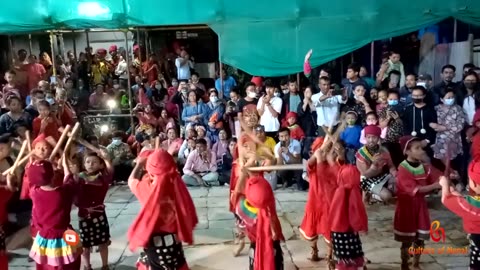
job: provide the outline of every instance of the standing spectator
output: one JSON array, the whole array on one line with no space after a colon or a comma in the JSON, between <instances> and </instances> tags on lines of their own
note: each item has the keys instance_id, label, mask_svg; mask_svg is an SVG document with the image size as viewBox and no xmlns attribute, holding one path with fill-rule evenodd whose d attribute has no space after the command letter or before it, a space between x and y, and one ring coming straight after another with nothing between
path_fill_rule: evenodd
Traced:
<instances>
[{"instance_id":1,"label":"standing spectator","mask_svg":"<svg viewBox=\"0 0 480 270\"><path fill-rule=\"evenodd\" d=\"M204 115L206 116L205 121L208 125L207 130L207 134L211 142L216 142L218 139L218 133L223 127L223 117L225 113L225 105L219 99L217 90L211 89L209 92L209 101L206 105L208 112Z\"/></svg>"},{"instance_id":2,"label":"standing spectator","mask_svg":"<svg viewBox=\"0 0 480 270\"><path fill-rule=\"evenodd\" d=\"M355 93L353 93L357 86L362 86L367 90L369 89L367 85L359 76L360 68L356 63L353 63L349 65L347 69L346 78L342 80L341 84L346 88L347 92L347 97L352 98L353 98L354 94Z\"/></svg>"},{"instance_id":3,"label":"standing spectator","mask_svg":"<svg viewBox=\"0 0 480 270\"><path fill-rule=\"evenodd\" d=\"M353 99L349 99L346 104L344 108L344 112L353 111L357 114L357 121L358 123L363 125L365 121L366 115L366 113L373 111L370 105L365 96L366 90L363 85L357 85L354 90L354 95Z\"/></svg>"},{"instance_id":4,"label":"standing spectator","mask_svg":"<svg viewBox=\"0 0 480 270\"><path fill-rule=\"evenodd\" d=\"M276 144L274 151L275 156L277 160L277 165L292 164L302 164L301 151L301 146L299 141L290 138L290 130L287 128L282 128L278 133L280 142ZM283 184L284 187L289 187L296 181L298 191L299 190L306 190L309 184L302 179L302 170L297 171L281 171L277 172L278 178Z\"/></svg>"},{"instance_id":5,"label":"standing spectator","mask_svg":"<svg viewBox=\"0 0 480 270\"><path fill-rule=\"evenodd\" d=\"M230 91L230 101L234 102L235 104L236 105L237 105L240 99L240 97L239 90L235 88Z\"/></svg>"},{"instance_id":6,"label":"standing spectator","mask_svg":"<svg viewBox=\"0 0 480 270\"><path fill-rule=\"evenodd\" d=\"M219 182L220 180L220 185L229 184L230 182L230 177L232 173L232 166L234 159L233 153L234 154L237 143L236 137L229 140L228 148L227 151L225 155L223 155L222 162L222 169L220 175Z\"/></svg>"},{"instance_id":7,"label":"standing spectator","mask_svg":"<svg viewBox=\"0 0 480 270\"><path fill-rule=\"evenodd\" d=\"M217 184L218 182L219 175L217 171L217 158L214 152L207 148L207 142L203 139L198 139L196 142L196 149L189 154L185 165L183 169L184 174L182 178L186 185L191 186L210 186L213 184Z\"/></svg>"},{"instance_id":8,"label":"standing spectator","mask_svg":"<svg viewBox=\"0 0 480 270\"><path fill-rule=\"evenodd\" d=\"M238 117L241 118L242 116L243 108L248 105L252 104L257 105L258 103L257 94L255 90L255 86L256 87L254 83L248 83L247 82L245 92L246 90L246 97L239 100L237 104Z\"/></svg>"},{"instance_id":9,"label":"standing spectator","mask_svg":"<svg viewBox=\"0 0 480 270\"><path fill-rule=\"evenodd\" d=\"M375 80L368 76L368 72L366 67L361 65L359 75L362 80L366 83L368 88L370 89L376 86L376 84Z\"/></svg>"},{"instance_id":10,"label":"standing spectator","mask_svg":"<svg viewBox=\"0 0 480 270\"><path fill-rule=\"evenodd\" d=\"M93 109L99 110L100 109L105 108L107 99L108 99L108 95L104 92L104 85L99 83L95 86L94 93L91 94L89 98L89 107Z\"/></svg>"},{"instance_id":11,"label":"standing spectator","mask_svg":"<svg viewBox=\"0 0 480 270\"><path fill-rule=\"evenodd\" d=\"M177 68L177 76L178 80L189 80L191 76L191 71L194 67L194 63L190 60L190 56L188 54L185 50L180 51L180 55L176 58L175 63L175 64Z\"/></svg>"},{"instance_id":12,"label":"standing spectator","mask_svg":"<svg viewBox=\"0 0 480 270\"><path fill-rule=\"evenodd\" d=\"M221 74L222 78L218 78L215 82L215 87L217 90L219 94L219 98L222 99L226 99L226 100L230 98L230 93L233 88L237 86L237 84L235 80L232 76L228 75L225 69L222 69L222 73Z\"/></svg>"},{"instance_id":13,"label":"standing spectator","mask_svg":"<svg viewBox=\"0 0 480 270\"><path fill-rule=\"evenodd\" d=\"M274 96L274 92L275 88L272 82L268 80L265 83L266 90L266 94L260 98L257 105L257 109L259 113L260 117L259 123L265 127L265 131L269 136L274 137L276 132L280 129L280 123L279 118L282 107L282 99Z\"/></svg>"},{"instance_id":14,"label":"standing spectator","mask_svg":"<svg viewBox=\"0 0 480 270\"><path fill-rule=\"evenodd\" d=\"M302 102L303 98L303 94L298 92L298 88L297 84L295 80L291 79L288 83L288 92L284 95L283 100L283 105L282 116L286 116L289 112L293 112L297 113L298 105Z\"/></svg>"},{"instance_id":15,"label":"standing spectator","mask_svg":"<svg viewBox=\"0 0 480 270\"><path fill-rule=\"evenodd\" d=\"M302 102L298 106L298 121L300 126L305 134L305 139L303 143L302 156L304 159L308 159L311 145L315 139L317 132L317 118L316 109L313 104L312 97L312 86L307 86L304 91L305 96Z\"/></svg>"},{"instance_id":16,"label":"standing spectator","mask_svg":"<svg viewBox=\"0 0 480 270\"><path fill-rule=\"evenodd\" d=\"M115 69L115 75L118 76L118 77L123 88L127 89L128 85L128 75L127 70L128 68L127 63L122 54L119 54L118 57L118 63Z\"/></svg>"},{"instance_id":17,"label":"standing spectator","mask_svg":"<svg viewBox=\"0 0 480 270\"><path fill-rule=\"evenodd\" d=\"M413 74L408 74L406 77L405 85L401 87L399 92L400 94L400 102L401 102L406 105L411 105L412 103L412 89L416 86L417 86L416 76ZM429 104L432 105L434 104Z\"/></svg>"},{"instance_id":18,"label":"standing spectator","mask_svg":"<svg viewBox=\"0 0 480 270\"><path fill-rule=\"evenodd\" d=\"M30 97L31 95L31 101L29 105L25 108L25 111L30 114L32 119L38 117L39 113L38 112L37 105L38 101L43 100L45 99L45 95L44 92L38 89L33 89L31 92Z\"/></svg>"},{"instance_id":19,"label":"standing spectator","mask_svg":"<svg viewBox=\"0 0 480 270\"><path fill-rule=\"evenodd\" d=\"M463 153L463 150L461 133L464 127L465 119L463 111L461 107L455 103L455 95L454 90L450 88L447 88L442 90L440 98L443 104L437 105L435 108L437 115L437 123L430 123L430 127L434 129L437 132L434 150L434 158L444 161L444 165L447 158L451 161L451 168L459 172L461 168L461 160L460 158ZM460 182L457 186L458 190L462 191L465 187Z\"/></svg>"},{"instance_id":20,"label":"standing spectator","mask_svg":"<svg viewBox=\"0 0 480 270\"><path fill-rule=\"evenodd\" d=\"M202 91L206 92L206 88L204 84L199 81L200 77L198 73L197 72L193 72L191 76L191 80L193 85L198 89L204 90Z\"/></svg>"},{"instance_id":21,"label":"standing spectator","mask_svg":"<svg viewBox=\"0 0 480 270\"><path fill-rule=\"evenodd\" d=\"M400 74L399 81L399 86L404 86L405 82L405 73L403 64L400 60L400 54L396 51L392 50L390 53L388 61L383 64L381 69L377 75L377 79L380 76L382 79L382 81L386 79L392 71L396 71Z\"/></svg>"},{"instance_id":22,"label":"standing spectator","mask_svg":"<svg viewBox=\"0 0 480 270\"><path fill-rule=\"evenodd\" d=\"M128 144L123 142L122 139L125 134L120 131L116 131L112 136L112 142L107 146L107 150L109 154L112 161L112 165L114 166L114 178L112 179L122 182L127 180L130 173L133 168L133 157L132 153Z\"/></svg>"},{"instance_id":23,"label":"standing spectator","mask_svg":"<svg viewBox=\"0 0 480 270\"><path fill-rule=\"evenodd\" d=\"M347 99L347 93L344 89L341 95L336 93L334 94L333 89L330 89L330 78L326 77L320 77L320 92L312 96L313 105L314 105L316 109L317 116L318 136L324 136L325 134L324 128L325 129L331 128L335 130L339 122L340 110L340 105L346 103Z\"/></svg>"},{"instance_id":24,"label":"standing spectator","mask_svg":"<svg viewBox=\"0 0 480 270\"><path fill-rule=\"evenodd\" d=\"M28 58L28 64L22 66L22 70L26 71L27 75L27 82L28 82L27 86L28 86L27 90L30 91L36 87L41 80L45 79L46 73L46 71L43 65L39 64L35 55L30 55Z\"/></svg>"},{"instance_id":25,"label":"standing spectator","mask_svg":"<svg viewBox=\"0 0 480 270\"><path fill-rule=\"evenodd\" d=\"M456 68L452 65L448 64L444 66L443 66L441 70L441 75L442 81L436 85L434 86L433 91L437 96L440 96L441 89L447 87L456 88L458 84L452 81L455 77Z\"/></svg>"},{"instance_id":26,"label":"standing spectator","mask_svg":"<svg viewBox=\"0 0 480 270\"><path fill-rule=\"evenodd\" d=\"M148 61L144 62L143 67L143 74L147 77L147 81L149 85L150 84L157 79L159 73L159 69L155 56L155 54L151 54L149 57Z\"/></svg>"}]
</instances>

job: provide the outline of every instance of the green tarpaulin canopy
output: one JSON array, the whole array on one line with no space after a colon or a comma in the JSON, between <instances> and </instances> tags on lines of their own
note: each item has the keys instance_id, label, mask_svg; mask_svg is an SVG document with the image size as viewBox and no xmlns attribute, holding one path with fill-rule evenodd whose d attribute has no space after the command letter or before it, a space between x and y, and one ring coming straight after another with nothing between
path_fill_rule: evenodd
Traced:
<instances>
[{"instance_id":1,"label":"green tarpaulin canopy","mask_svg":"<svg viewBox=\"0 0 480 270\"><path fill-rule=\"evenodd\" d=\"M475 25L480 25L480 0L404 0L400 1L374 0L357 1L349 0L326 1L322 0L245 0L241 1L221 0L178 0L174 1L142 0L24 0L20 1L4 1L0 14L0 33L25 33L43 30L67 29L104 28L116 29L128 27L193 24L207 24L219 35L221 58L222 62L234 66L254 75L271 76L290 74L301 71L303 66L303 57L310 47L315 51L311 61L313 65L319 65L352 51L372 41L408 33L450 17Z\"/></svg>"}]
</instances>

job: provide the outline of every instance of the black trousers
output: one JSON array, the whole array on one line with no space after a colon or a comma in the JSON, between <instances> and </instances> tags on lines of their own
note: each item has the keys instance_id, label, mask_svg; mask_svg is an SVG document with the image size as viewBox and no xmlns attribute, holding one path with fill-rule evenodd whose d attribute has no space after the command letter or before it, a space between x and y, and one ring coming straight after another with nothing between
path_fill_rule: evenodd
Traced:
<instances>
[{"instance_id":1,"label":"black trousers","mask_svg":"<svg viewBox=\"0 0 480 270\"><path fill-rule=\"evenodd\" d=\"M287 187L289 187L296 183L299 190L307 190L308 188L308 182L304 181L302 177L303 171L299 170L292 171L290 170L286 170L284 171L279 171L277 172L278 182L282 183L283 184Z\"/></svg>"}]
</instances>

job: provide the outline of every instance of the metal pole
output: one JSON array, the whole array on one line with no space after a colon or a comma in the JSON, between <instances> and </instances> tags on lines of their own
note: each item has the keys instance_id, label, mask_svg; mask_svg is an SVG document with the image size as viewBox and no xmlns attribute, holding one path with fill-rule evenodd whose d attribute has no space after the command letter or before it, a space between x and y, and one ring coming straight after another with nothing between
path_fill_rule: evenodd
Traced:
<instances>
[{"instance_id":1,"label":"metal pole","mask_svg":"<svg viewBox=\"0 0 480 270\"><path fill-rule=\"evenodd\" d=\"M219 64L220 88L222 89L218 89L216 90L221 92L221 96L222 100L224 98L223 75L223 65L221 61L221 56L220 37L218 40L219 59Z\"/></svg>"},{"instance_id":2,"label":"metal pole","mask_svg":"<svg viewBox=\"0 0 480 270\"><path fill-rule=\"evenodd\" d=\"M33 48L32 43L32 35L30 34L28 35L29 41L29 54L32 55L32 46Z\"/></svg>"},{"instance_id":3,"label":"metal pole","mask_svg":"<svg viewBox=\"0 0 480 270\"><path fill-rule=\"evenodd\" d=\"M139 69L140 78L141 76L143 79L143 74L142 59L142 47L140 41L140 32L138 27L136 30L137 36L136 41L137 39L137 44L139 49L138 50Z\"/></svg>"},{"instance_id":4,"label":"metal pole","mask_svg":"<svg viewBox=\"0 0 480 270\"><path fill-rule=\"evenodd\" d=\"M454 19L454 23L453 36L453 42L457 42L457 19Z\"/></svg>"},{"instance_id":5,"label":"metal pole","mask_svg":"<svg viewBox=\"0 0 480 270\"><path fill-rule=\"evenodd\" d=\"M148 61L151 51L148 44L150 43L148 41L149 37L148 32L149 31L145 30L144 41L146 49L146 57L147 61Z\"/></svg>"},{"instance_id":6,"label":"metal pole","mask_svg":"<svg viewBox=\"0 0 480 270\"><path fill-rule=\"evenodd\" d=\"M90 46L89 33L89 31L87 30L85 31L86 35L87 48L91 47Z\"/></svg>"},{"instance_id":7,"label":"metal pole","mask_svg":"<svg viewBox=\"0 0 480 270\"><path fill-rule=\"evenodd\" d=\"M73 46L73 50L74 56L75 61L77 61L77 55L76 40L76 36L75 31L72 31Z\"/></svg>"},{"instance_id":8,"label":"metal pole","mask_svg":"<svg viewBox=\"0 0 480 270\"><path fill-rule=\"evenodd\" d=\"M9 34L8 39L8 44L10 52L10 58L11 58L9 62L10 62L11 67L14 67L15 65L15 55L14 51L13 42L11 37Z\"/></svg>"},{"instance_id":9,"label":"metal pole","mask_svg":"<svg viewBox=\"0 0 480 270\"><path fill-rule=\"evenodd\" d=\"M296 79L297 83L298 91L300 91L300 73L297 73L296 75Z\"/></svg>"},{"instance_id":10,"label":"metal pole","mask_svg":"<svg viewBox=\"0 0 480 270\"><path fill-rule=\"evenodd\" d=\"M370 65L370 69L371 69L370 73L370 77L372 77L375 71L374 70L374 55L375 41L372 41L371 44L371 49L370 54L371 52Z\"/></svg>"},{"instance_id":11,"label":"metal pole","mask_svg":"<svg viewBox=\"0 0 480 270\"><path fill-rule=\"evenodd\" d=\"M56 77L56 67L55 63L56 61L55 57L54 44L54 36L53 32L50 32L50 39L51 51L52 69L52 76L55 77Z\"/></svg>"},{"instance_id":12,"label":"metal pole","mask_svg":"<svg viewBox=\"0 0 480 270\"><path fill-rule=\"evenodd\" d=\"M133 113L132 100L131 80L130 71L130 67L131 63L129 54L128 53L129 46L128 39L128 30L125 30L125 47L127 51L126 57L125 58L127 65L127 88L129 99L129 106L131 125L131 132L133 136L135 133Z\"/></svg>"}]
</instances>

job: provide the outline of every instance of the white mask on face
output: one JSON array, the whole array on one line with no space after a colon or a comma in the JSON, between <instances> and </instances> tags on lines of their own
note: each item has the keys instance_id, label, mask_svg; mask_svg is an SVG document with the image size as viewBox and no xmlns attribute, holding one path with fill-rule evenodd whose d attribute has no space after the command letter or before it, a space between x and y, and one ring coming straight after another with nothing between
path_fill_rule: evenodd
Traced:
<instances>
[{"instance_id":1,"label":"white mask on face","mask_svg":"<svg viewBox=\"0 0 480 270\"><path fill-rule=\"evenodd\" d=\"M275 92L274 95L276 97L280 97L280 93L279 92Z\"/></svg>"},{"instance_id":2,"label":"white mask on face","mask_svg":"<svg viewBox=\"0 0 480 270\"><path fill-rule=\"evenodd\" d=\"M216 96L212 96L211 98L210 96L210 100L212 103L216 103L218 101L218 97Z\"/></svg>"},{"instance_id":3,"label":"white mask on face","mask_svg":"<svg viewBox=\"0 0 480 270\"><path fill-rule=\"evenodd\" d=\"M115 89L119 89L120 85L118 84L114 84L113 87Z\"/></svg>"},{"instance_id":4,"label":"white mask on face","mask_svg":"<svg viewBox=\"0 0 480 270\"><path fill-rule=\"evenodd\" d=\"M289 90L287 89L283 89L285 90L282 90L284 94L285 94L289 93Z\"/></svg>"},{"instance_id":5,"label":"white mask on face","mask_svg":"<svg viewBox=\"0 0 480 270\"><path fill-rule=\"evenodd\" d=\"M249 98L256 98L257 94L254 92L248 92L247 95Z\"/></svg>"}]
</instances>

